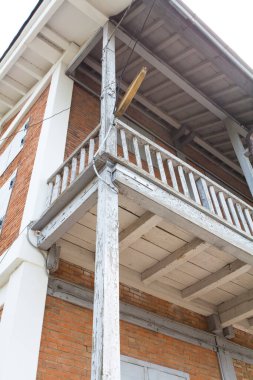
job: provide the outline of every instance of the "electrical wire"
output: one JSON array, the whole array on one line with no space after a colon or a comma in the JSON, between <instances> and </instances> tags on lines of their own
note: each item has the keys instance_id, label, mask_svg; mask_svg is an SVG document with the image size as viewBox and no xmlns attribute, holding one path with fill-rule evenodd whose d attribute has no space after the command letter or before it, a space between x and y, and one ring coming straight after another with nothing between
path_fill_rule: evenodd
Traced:
<instances>
[{"instance_id":1,"label":"electrical wire","mask_svg":"<svg viewBox=\"0 0 253 380\"><path fill-rule=\"evenodd\" d=\"M118 99L121 86L121 82L123 81L123 77L126 70L129 64L131 58L134 52L136 46L139 41L138 37L136 37L137 34L140 35L143 31L148 20L151 14L157 0L153 0L153 2L142 25L142 26L135 34L134 36L135 38L136 36L134 44L129 54L125 64L122 70L121 71L117 86L118 88L116 98L116 103ZM132 42L132 39L127 46L129 47ZM116 104L115 102L115 106L116 108Z\"/></svg>"}]
</instances>

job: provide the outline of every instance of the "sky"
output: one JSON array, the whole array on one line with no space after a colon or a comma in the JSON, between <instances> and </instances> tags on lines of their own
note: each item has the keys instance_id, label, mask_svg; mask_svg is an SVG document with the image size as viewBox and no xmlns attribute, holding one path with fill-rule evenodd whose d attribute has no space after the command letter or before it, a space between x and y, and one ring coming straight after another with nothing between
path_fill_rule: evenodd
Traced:
<instances>
[{"instance_id":1,"label":"sky","mask_svg":"<svg viewBox=\"0 0 253 380\"><path fill-rule=\"evenodd\" d=\"M253 0L184 0L187 6L195 13L247 63L253 69L253 49L252 45L253 29L253 24L252 20L253 14ZM17 32L36 4L38 0L10 0L2 1L0 7L0 56L1 56Z\"/></svg>"}]
</instances>

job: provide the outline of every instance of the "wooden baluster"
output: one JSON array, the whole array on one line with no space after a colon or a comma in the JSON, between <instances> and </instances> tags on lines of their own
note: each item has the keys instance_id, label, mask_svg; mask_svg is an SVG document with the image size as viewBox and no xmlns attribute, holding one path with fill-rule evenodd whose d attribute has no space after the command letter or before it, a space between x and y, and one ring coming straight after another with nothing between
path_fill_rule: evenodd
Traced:
<instances>
[{"instance_id":1,"label":"wooden baluster","mask_svg":"<svg viewBox=\"0 0 253 380\"><path fill-rule=\"evenodd\" d=\"M237 228L241 229L241 225L238 218L237 213L235 209L234 204L232 198L228 198L227 201L228 206L234 222Z\"/></svg>"},{"instance_id":2,"label":"wooden baluster","mask_svg":"<svg viewBox=\"0 0 253 380\"><path fill-rule=\"evenodd\" d=\"M214 213L214 210L211 197L209 191L206 181L202 178L200 177L196 182L197 187L199 192L200 198L203 206L210 210L210 211Z\"/></svg>"},{"instance_id":3,"label":"wooden baluster","mask_svg":"<svg viewBox=\"0 0 253 380\"><path fill-rule=\"evenodd\" d=\"M66 187L67 189L69 174L69 168L68 166L64 166L63 172L62 183L61 192L65 191Z\"/></svg>"},{"instance_id":4,"label":"wooden baluster","mask_svg":"<svg viewBox=\"0 0 253 380\"><path fill-rule=\"evenodd\" d=\"M244 209L244 214L248 225L251 233L253 236L253 222L252 218L248 209Z\"/></svg>"},{"instance_id":5,"label":"wooden baluster","mask_svg":"<svg viewBox=\"0 0 253 380\"><path fill-rule=\"evenodd\" d=\"M71 183L75 180L76 176L77 168L77 158L75 157L73 157L71 163L71 172L70 183Z\"/></svg>"},{"instance_id":6,"label":"wooden baluster","mask_svg":"<svg viewBox=\"0 0 253 380\"><path fill-rule=\"evenodd\" d=\"M88 162L89 165L92 161L94 156L95 144L95 143L94 139L90 139L89 144Z\"/></svg>"},{"instance_id":7,"label":"wooden baluster","mask_svg":"<svg viewBox=\"0 0 253 380\"><path fill-rule=\"evenodd\" d=\"M225 218L229 223L233 224L231 216L225 199L224 194L223 192L219 192L218 195L219 200L221 204L221 206L225 216Z\"/></svg>"},{"instance_id":8,"label":"wooden baluster","mask_svg":"<svg viewBox=\"0 0 253 380\"><path fill-rule=\"evenodd\" d=\"M133 144L135 155L136 163L139 168L142 168L141 156L140 155L139 147L137 138L134 135L133 140Z\"/></svg>"},{"instance_id":9,"label":"wooden baluster","mask_svg":"<svg viewBox=\"0 0 253 380\"><path fill-rule=\"evenodd\" d=\"M236 208L238 213L239 218L246 233L249 234L250 234L250 231L244 215L242 208L240 204L236 204Z\"/></svg>"},{"instance_id":10,"label":"wooden baluster","mask_svg":"<svg viewBox=\"0 0 253 380\"><path fill-rule=\"evenodd\" d=\"M79 174L84 170L85 166L85 164L86 152L84 148L82 148L80 152L79 170Z\"/></svg>"},{"instance_id":11,"label":"wooden baluster","mask_svg":"<svg viewBox=\"0 0 253 380\"><path fill-rule=\"evenodd\" d=\"M170 174L170 176L172 183L172 187L175 189L173 190L179 191L179 190L178 186L175 172L172 161L171 160L167 160L168 169Z\"/></svg>"},{"instance_id":12,"label":"wooden baluster","mask_svg":"<svg viewBox=\"0 0 253 380\"><path fill-rule=\"evenodd\" d=\"M188 197L190 197L190 195L188 187L185 176L184 170L182 166L180 165L179 164L178 169L179 176L182 186L184 195Z\"/></svg>"},{"instance_id":13,"label":"wooden baluster","mask_svg":"<svg viewBox=\"0 0 253 380\"><path fill-rule=\"evenodd\" d=\"M214 206L215 212L219 217L223 218L223 215L218 201L217 196L215 191L214 186L209 186L209 190L212 201Z\"/></svg>"},{"instance_id":14,"label":"wooden baluster","mask_svg":"<svg viewBox=\"0 0 253 380\"><path fill-rule=\"evenodd\" d=\"M50 182L48 185L48 195L46 205L46 207L49 207L52 202L53 188L53 182Z\"/></svg>"},{"instance_id":15,"label":"wooden baluster","mask_svg":"<svg viewBox=\"0 0 253 380\"><path fill-rule=\"evenodd\" d=\"M55 183L54 183L52 195L51 202L52 203L57 199L60 193L61 185L61 175L59 174L57 174L55 178Z\"/></svg>"},{"instance_id":16,"label":"wooden baluster","mask_svg":"<svg viewBox=\"0 0 253 380\"><path fill-rule=\"evenodd\" d=\"M127 144L126 135L124 130L122 129L120 129L120 133L122 145L123 152L123 156L125 160L129 161L128 147Z\"/></svg>"},{"instance_id":17,"label":"wooden baluster","mask_svg":"<svg viewBox=\"0 0 253 380\"><path fill-rule=\"evenodd\" d=\"M144 148L145 150L146 157L149 171L150 175L155 176L153 165L150 149L149 145L147 143Z\"/></svg>"},{"instance_id":18,"label":"wooden baluster","mask_svg":"<svg viewBox=\"0 0 253 380\"><path fill-rule=\"evenodd\" d=\"M162 157L160 152L158 150L156 153L157 162L160 174L161 179L163 183L167 184L167 180L164 168Z\"/></svg>"},{"instance_id":19,"label":"wooden baluster","mask_svg":"<svg viewBox=\"0 0 253 380\"><path fill-rule=\"evenodd\" d=\"M201 205L201 202L198 191L195 180L194 176L192 172L191 171L188 175L189 181L191 186L192 192L195 202Z\"/></svg>"}]
</instances>

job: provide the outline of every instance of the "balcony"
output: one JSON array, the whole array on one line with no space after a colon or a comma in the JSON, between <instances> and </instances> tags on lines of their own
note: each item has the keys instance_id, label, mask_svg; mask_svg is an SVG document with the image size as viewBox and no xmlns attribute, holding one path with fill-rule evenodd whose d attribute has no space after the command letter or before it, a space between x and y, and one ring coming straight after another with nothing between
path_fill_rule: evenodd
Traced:
<instances>
[{"instance_id":1,"label":"balcony","mask_svg":"<svg viewBox=\"0 0 253 380\"><path fill-rule=\"evenodd\" d=\"M112 183L108 185L119 192L119 223L120 271L121 281L150 293L206 315L217 312L221 304L229 302L253 286L253 272L251 268L253 261L253 234L252 207L218 184L162 147L119 120L116 120L117 150L116 155L98 151L99 125L48 180L49 195L47 209L38 221L34 224L33 229L39 231L38 246L43 249L49 249L56 241L62 248L62 258L81 265L85 262L85 267L90 270L94 270L94 261L96 230L96 209L98 193L98 183L109 162L112 173ZM231 321L225 310L223 325L228 326ZM241 321L241 316L236 316L233 321ZM243 324L248 323L243 316Z\"/></svg>"}]
</instances>

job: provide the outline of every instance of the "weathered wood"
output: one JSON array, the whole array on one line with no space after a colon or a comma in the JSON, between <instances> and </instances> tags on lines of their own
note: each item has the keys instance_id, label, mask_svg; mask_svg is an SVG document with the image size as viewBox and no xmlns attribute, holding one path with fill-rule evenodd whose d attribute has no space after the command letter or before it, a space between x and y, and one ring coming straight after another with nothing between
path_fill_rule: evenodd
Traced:
<instances>
[{"instance_id":1,"label":"weathered wood","mask_svg":"<svg viewBox=\"0 0 253 380\"><path fill-rule=\"evenodd\" d=\"M220 347L218 347L217 354L219 364L222 380L237 380L237 378L232 358L229 352Z\"/></svg>"},{"instance_id":2,"label":"weathered wood","mask_svg":"<svg viewBox=\"0 0 253 380\"><path fill-rule=\"evenodd\" d=\"M68 183L69 173L69 167L67 166L66 165L63 169L62 183L61 192L65 191L67 187Z\"/></svg>"},{"instance_id":3,"label":"weathered wood","mask_svg":"<svg viewBox=\"0 0 253 380\"><path fill-rule=\"evenodd\" d=\"M161 179L163 183L167 184L167 179L164 168L163 161L162 157L160 152L158 152L160 151L156 152L156 156L159 170Z\"/></svg>"},{"instance_id":4,"label":"weathered wood","mask_svg":"<svg viewBox=\"0 0 253 380\"><path fill-rule=\"evenodd\" d=\"M197 203L201 205L201 202L198 191L195 180L194 176L192 172L191 171L188 175L189 180L191 187L194 199Z\"/></svg>"},{"instance_id":5,"label":"weathered wood","mask_svg":"<svg viewBox=\"0 0 253 380\"><path fill-rule=\"evenodd\" d=\"M77 172L77 158L75 157L72 158L71 166L71 170L70 183L71 183L75 180Z\"/></svg>"},{"instance_id":6,"label":"weathered wood","mask_svg":"<svg viewBox=\"0 0 253 380\"><path fill-rule=\"evenodd\" d=\"M82 148L80 151L79 167L79 174L83 171L85 167L85 163L86 153L85 148Z\"/></svg>"},{"instance_id":7,"label":"weathered wood","mask_svg":"<svg viewBox=\"0 0 253 380\"><path fill-rule=\"evenodd\" d=\"M234 223L235 224L237 228L241 228L241 226L236 212L232 198L228 198L227 201L228 207L232 216Z\"/></svg>"},{"instance_id":8,"label":"weathered wood","mask_svg":"<svg viewBox=\"0 0 253 380\"><path fill-rule=\"evenodd\" d=\"M207 244L203 241L197 238L191 242L180 248L150 268L149 268L142 273L142 280L146 285L154 281L158 278L163 276L167 274L181 265L207 248Z\"/></svg>"},{"instance_id":9,"label":"weathered wood","mask_svg":"<svg viewBox=\"0 0 253 380\"><path fill-rule=\"evenodd\" d=\"M220 208L220 207L215 190L214 186L212 184L209 188L210 194L214 207L215 213L221 218L223 218L222 212Z\"/></svg>"},{"instance_id":10,"label":"weathered wood","mask_svg":"<svg viewBox=\"0 0 253 380\"><path fill-rule=\"evenodd\" d=\"M238 213L238 215L243 226L243 228L247 234L250 234L250 231L247 223L243 212L242 209L241 205L240 204L236 204L236 208Z\"/></svg>"},{"instance_id":11,"label":"weathered wood","mask_svg":"<svg viewBox=\"0 0 253 380\"><path fill-rule=\"evenodd\" d=\"M190 195L188 187L185 176L184 170L182 166L180 164L178 167L178 171L180 180L183 190L184 195L188 197L190 197Z\"/></svg>"},{"instance_id":12,"label":"weathered wood","mask_svg":"<svg viewBox=\"0 0 253 380\"><path fill-rule=\"evenodd\" d=\"M218 306L218 310L222 326L225 327L232 325L247 318L252 317L253 313L253 289L248 291L235 297L230 300L225 302Z\"/></svg>"},{"instance_id":13,"label":"weathered wood","mask_svg":"<svg viewBox=\"0 0 253 380\"><path fill-rule=\"evenodd\" d=\"M220 199L221 206L225 216L225 218L229 223L233 224L233 222L227 205L225 197L223 192L219 192L218 195L219 201Z\"/></svg>"},{"instance_id":14,"label":"weathered wood","mask_svg":"<svg viewBox=\"0 0 253 380\"><path fill-rule=\"evenodd\" d=\"M51 203L53 203L59 195L60 194L61 184L61 175L59 174L57 175L56 175L55 179L55 183L54 183L52 195L51 199Z\"/></svg>"},{"instance_id":15,"label":"weathered wood","mask_svg":"<svg viewBox=\"0 0 253 380\"><path fill-rule=\"evenodd\" d=\"M199 191L201 201L203 206L207 208L212 212L214 212L214 210L208 187L205 179L201 178L199 178L196 183L197 187Z\"/></svg>"},{"instance_id":16,"label":"weathered wood","mask_svg":"<svg viewBox=\"0 0 253 380\"><path fill-rule=\"evenodd\" d=\"M136 136L134 136L132 140L133 141L134 153L135 153L136 165L140 168L142 168L142 164L141 159L139 148L138 140Z\"/></svg>"},{"instance_id":17,"label":"weathered wood","mask_svg":"<svg viewBox=\"0 0 253 380\"><path fill-rule=\"evenodd\" d=\"M119 323L119 257L118 234L119 223L118 212L118 195L117 190L113 188L111 166L107 163L105 169L98 181L98 194L97 217L96 240L95 283L94 308L93 319L93 334L92 357L91 380L116 380L120 379L120 346ZM105 152L116 156L117 152L117 130L113 123L114 119L114 115L116 92L115 49L115 36L112 24L107 23L103 29L102 72L101 105L101 127L99 149L107 151Z\"/></svg>"},{"instance_id":18,"label":"weathered wood","mask_svg":"<svg viewBox=\"0 0 253 380\"><path fill-rule=\"evenodd\" d=\"M251 266L239 260L235 260L235 261L227 265L216 272L211 274L205 278L190 286L182 290L182 297L188 300L188 301L198 297L202 296L208 292L236 278L242 274L247 272L250 270Z\"/></svg>"},{"instance_id":19,"label":"weathered wood","mask_svg":"<svg viewBox=\"0 0 253 380\"><path fill-rule=\"evenodd\" d=\"M250 231L253 236L253 224L252 217L248 209L246 209L248 208L244 209L244 214L250 230Z\"/></svg>"},{"instance_id":20,"label":"weathered wood","mask_svg":"<svg viewBox=\"0 0 253 380\"><path fill-rule=\"evenodd\" d=\"M154 171L152 159L150 151L150 148L148 144L145 144L144 148L145 150L146 158L147 162L150 175L154 176Z\"/></svg>"},{"instance_id":21,"label":"weathered wood","mask_svg":"<svg viewBox=\"0 0 253 380\"><path fill-rule=\"evenodd\" d=\"M176 177L173 165L172 160L167 160L167 163L171 179L172 183L172 187L177 191L179 191L179 190Z\"/></svg>"},{"instance_id":22,"label":"weathered wood","mask_svg":"<svg viewBox=\"0 0 253 380\"><path fill-rule=\"evenodd\" d=\"M149 231L161 221L163 219L156 215L148 211L147 211L135 222L122 231L119 236L120 247L120 251L122 251L127 248L136 241L142 236Z\"/></svg>"},{"instance_id":23,"label":"weathered wood","mask_svg":"<svg viewBox=\"0 0 253 380\"><path fill-rule=\"evenodd\" d=\"M50 206L52 198L53 190L53 182L49 182L48 185L48 193L46 205L47 209Z\"/></svg>"},{"instance_id":24,"label":"weathered wood","mask_svg":"<svg viewBox=\"0 0 253 380\"><path fill-rule=\"evenodd\" d=\"M95 144L95 140L94 139L90 139L89 146L88 160L88 164L90 164L92 162L94 155Z\"/></svg>"},{"instance_id":25,"label":"weathered wood","mask_svg":"<svg viewBox=\"0 0 253 380\"><path fill-rule=\"evenodd\" d=\"M124 159L127 159L125 160L129 161L129 157L127 143L125 131L122 129L120 129L121 142L122 142L123 155Z\"/></svg>"}]
</instances>

